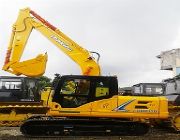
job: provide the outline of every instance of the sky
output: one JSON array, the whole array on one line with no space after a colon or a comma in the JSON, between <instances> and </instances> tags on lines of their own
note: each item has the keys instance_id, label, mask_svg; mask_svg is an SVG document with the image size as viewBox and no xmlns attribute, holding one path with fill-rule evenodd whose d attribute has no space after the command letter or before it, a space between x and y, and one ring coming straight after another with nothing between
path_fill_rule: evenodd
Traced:
<instances>
[{"instance_id":1,"label":"sky","mask_svg":"<svg viewBox=\"0 0 180 140\"><path fill-rule=\"evenodd\" d=\"M117 75L120 87L131 86L138 83L145 82L160 82L164 79L169 78L173 76L171 71L164 71L160 70L160 60L155 57L163 51L179 48L180 46L180 0L97 0L0 0L0 67L3 66L5 56L10 37L12 26L17 17L19 9L29 7L44 18L57 27L64 33L81 46L90 51L95 51L101 54L100 63L102 75L108 76ZM48 62L46 71L44 75L53 78L55 73L58 73L62 75L71 74L81 74L81 71L78 65L56 47L37 31L32 31L21 60L29 59L37 56L38 54L48 52ZM12 75L7 72L0 70L0 75Z\"/></svg>"}]
</instances>

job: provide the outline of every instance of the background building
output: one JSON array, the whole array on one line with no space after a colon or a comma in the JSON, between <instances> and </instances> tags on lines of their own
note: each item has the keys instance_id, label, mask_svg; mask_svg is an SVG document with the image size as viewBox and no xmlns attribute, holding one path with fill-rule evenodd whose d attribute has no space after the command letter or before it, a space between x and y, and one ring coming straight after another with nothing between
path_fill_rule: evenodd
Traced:
<instances>
[{"instance_id":1,"label":"background building","mask_svg":"<svg viewBox=\"0 0 180 140\"><path fill-rule=\"evenodd\" d=\"M174 49L172 50L160 52L162 53L156 57L159 58L161 61L161 70L169 70L173 71L173 75L175 76L180 74L180 49Z\"/></svg>"}]
</instances>

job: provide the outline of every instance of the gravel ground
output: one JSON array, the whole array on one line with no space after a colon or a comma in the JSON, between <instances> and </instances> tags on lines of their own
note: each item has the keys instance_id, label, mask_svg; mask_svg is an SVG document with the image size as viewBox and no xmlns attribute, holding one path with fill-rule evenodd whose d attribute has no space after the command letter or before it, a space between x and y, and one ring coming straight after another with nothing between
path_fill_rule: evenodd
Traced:
<instances>
[{"instance_id":1,"label":"gravel ground","mask_svg":"<svg viewBox=\"0 0 180 140\"><path fill-rule=\"evenodd\" d=\"M0 140L42 140L46 139L60 140L164 140L180 140L180 133L174 133L170 132L160 131L153 129L147 134L143 136L104 136L106 137L100 136L84 136L86 137L80 136L67 136L55 138L32 138L24 137L19 130L19 127L0 127Z\"/></svg>"}]
</instances>

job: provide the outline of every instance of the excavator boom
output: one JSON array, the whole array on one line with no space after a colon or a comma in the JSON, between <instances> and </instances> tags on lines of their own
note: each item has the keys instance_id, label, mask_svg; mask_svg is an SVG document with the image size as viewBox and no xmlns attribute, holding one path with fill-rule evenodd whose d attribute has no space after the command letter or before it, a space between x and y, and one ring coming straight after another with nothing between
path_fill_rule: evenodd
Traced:
<instances>
[{"instance_id":1,"label":"excavator boom","mask_svg":"<svg viewBox=\"0 0 180 140\"><path fill-rule=\"evenodd\" d=\"M47 58L47 54L41 54L39 55L35 58L20 62L21 57L22 55L28 39L33 29L37 30L54 44L75 62L80 66L83 75L98 76L100 75L100 67L98 63L99 62L95 60L95 58L91 56L91 52L81 47L58 29L54 26L41 17L36 13L28 8L20 10L17 20L13 26L12 35L11 33L11 38L7 52L5 62L3 68L3 70L7 71L16 75L20 75L22 74L31 77L37 77L43 75L45 71L46 67Z\"/></svg>"}]
</instances>

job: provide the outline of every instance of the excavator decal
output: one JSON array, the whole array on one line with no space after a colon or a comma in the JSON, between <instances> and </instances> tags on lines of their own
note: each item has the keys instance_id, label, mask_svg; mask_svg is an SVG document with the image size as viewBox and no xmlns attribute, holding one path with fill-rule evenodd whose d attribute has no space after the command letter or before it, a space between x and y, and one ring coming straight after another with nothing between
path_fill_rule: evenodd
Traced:
<instances>
[{"instance_id":1,"label":"excavator decal","mask_svg":"<svg viewBox=\"0 0 180 140\"><path fill-rule=\"evenodd\" d=\"M132 99L122 104L113 110L117 111L121 111L126 112L129 111L124 108L135 100L137 99Z\"/></svg>"},{"instance_id":2,"label":"excavator decal","mask_svg":"<svg viewBox=\"0 0 180 140\"><path fill-rule=\"evenodd\" d=\"M68 51L72 51L72 49L65 43L61 40L56 37L57 36L52 35L51 38L52 38L58 43L68 50Z\"/></svg>"}]
</instances>

